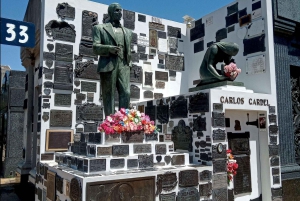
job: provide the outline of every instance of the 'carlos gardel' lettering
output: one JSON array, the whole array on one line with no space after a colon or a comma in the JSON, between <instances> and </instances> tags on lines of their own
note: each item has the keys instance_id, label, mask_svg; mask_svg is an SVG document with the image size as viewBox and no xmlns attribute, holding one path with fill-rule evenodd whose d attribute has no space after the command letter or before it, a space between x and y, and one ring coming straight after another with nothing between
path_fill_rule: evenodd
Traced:
<instances>
[{"instance_id":1,"label":"'carlos gardel' lettering","mask_svg":"<svg viewBox=\"0 0 300 201\"><path fill-rule=\"evenodd\" d=\"M226 104L239 104L243 105L245 101L244 102L244 98L236 97L227 97L221 96L220 98L220 102ZM265 106L269 106L268 99L254 99L250 98L248 102L250 106L251 105Z\"/></svg>"}]
</instances>

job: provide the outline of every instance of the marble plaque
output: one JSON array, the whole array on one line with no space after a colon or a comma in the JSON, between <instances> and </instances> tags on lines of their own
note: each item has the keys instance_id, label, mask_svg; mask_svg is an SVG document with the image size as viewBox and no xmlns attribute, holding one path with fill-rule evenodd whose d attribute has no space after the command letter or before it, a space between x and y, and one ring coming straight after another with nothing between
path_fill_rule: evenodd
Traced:
<instances>
[{"instance_id":1,"label":"marble plaque","mask_svg":"<svg viewBox=\"0 0 300 201\"><path fill-rule=\"evenodd\" d=\"M168 81L168 72L156 71L155 72L155 80Z\"/></svg>"},{"instance_id":2,"label":"marble plaque","mask_svg":"<svg viewBox=\"0 0 300 201\"><path fill-rule=\"evenodd\" d=\"M138 45L145 46L149 46L149 37L145 36L138 36L138 42L137 40Z\"/></svg>"},{"instance_id":3,"label":"marble plaque","mask_svg":"<svg viewBox=\"0 0 300 201\"><path fill-rule=\"evenodd\" d=\"M55 106L70 106L71 104L71 94L55 94L54 103Z\"/></svg>"},{"instance_id":4,"label":"marble plaque","mask_svg":"<svg viewBox=\"0 0 300 201\"><path fill-rule=\"evenodd\" d=\"M86 62L76 62L76 66L74 70L75 76L77 78L83 78L88 79L99 80L100 78L99 74L97 72L97 64L93 64L95 63L91 60L90 60Z\"/></svg>"},{"instance_id":5,"label":"marble plaque","mask_svg":"<svg viewBox=\"0 0 300 201\"><path fill-rule=\"evenodd\" d=\"M173 193L165 194L159 194L159 197L160 201L175 201L176 199L176 194L174 191Z\"/></svg>"},{"instance_id":6,"label":"marble plaque","mask_svg":"<svg viewBox=\"0 0 300 201\"><path fill-rule=\"evenodd\" d=\"M86 192L86 198L83 200L105 200L118 201L122 200L131 201L136 201L140 200L147 201L151 201L155 200L155 177L141 177L143 178L120 179L105 181L91 182L87 183Z\"/></svg>"},{"instance_id":7,"label":"marble plaque","mask_svg":"<svg viewBox=\"0 0 300 201\"><path fill-rule=\"evenodd\" d=\"M216 145L212 145L212 158L215 159L219 159L222 158L220 159L224 158L224 160L227 156L226 151L226 145L223 145L220 143Z\"/></svg>"},{"instance_id":8,"label":"marble plaque","mask_svg":"<svg viewBox=\"0 0 300 201\"><path fill-rule=\"evenodd\" d=\"M97 154L98 158L100 156L108 156L112 155L112 146L108 146L110 147L97 147Z\"/></svg>"},{"instance_id":9,"label":"marble plaque","mask_svg":"<svg viewBox=\"0 0 300 201\"><path fill-rule=\"evenodd\" d=\"M213 140L216 141L224 141L226 137L226 135L225 130L219 129L215 129L217 130L213 130Z\"/></svg>"},{"instance_id":10,"label":"marble plaque","mask_svg":"<svg viewBox=\"0 0 300 201\"><path fill-rule=\"evenodd\" d=\"M181 38L181 28L169 26L167 26L168 36L171 37Z\"/></svg>"},{"instance_id":11,"label":"marble plaque","mask_svg":"<svg viewBox=\"0 0 300 201\"><path fill-rule=\"evenodd\" d=\"M55 50L55 57L57 61L61 61L72 62L73 60L73 45L69 45L60 43L56 43Z\"/></svg>"},{"instance_id":12,"label":"marble plaque","mask_svg":"<svg viewBox=\"0 0 300 201\"><path fill-rule=\"evenodd\" d=\"M113 169L117 169L124 168L125 164L125 159L123 158L121 159L111 159L110 162L110 168Z\"/></svg>"},{"instance_id":13,"label":"marble plaque","mask_svg":"<svg viewBox=\"0 0 300 201\"><path fill-rule=\"evenodd\" d=\"M54 40L58 40L70 42L75 42L76 34L75 27L73 24L69 24L65 21L62 21L60 22L56 20L51 20L45 27L46 35L49 37L53 37Z\"/></svg>"},{"instance_id":14,"label":"marble plaque","mask_svg":"<svg viewBox=\"0 0 300 201\"><path fill-rule=\"evenodd\" d=\"M216 160L214 161L213 162L213 172L216 173L227 172L227 165L226 160Z\"/></svg>"},{"instance_id":15,"label":"marble plaque","mask_svg":"<svg viewBox=\"0 0 300 201\"><path fill-rule=\"evenodd\" d=\"M105 171L106 169L106 159L96 159L94 160L90 160L89 171L92 172Z\"/></svg>"},{"instance_id":16,"label":"marble plaque","mask_svg":"<svg viewBox=\"0 0 300 201\"><path fill-rule=\"evenodd\" d=\"M139 154L152 153L152 148L151 144L134 144L133 147L133 153L135 154Z\"/></svg>"},{"instance_id":17,"label":"marble plaque","mask_svg":"<svg viewBox=\"0 0 300 201\"><path fill-rule=\"evenodd\" d=\"M189 109L190 113L208 112L209 110L209 93L198 93L194 95L191 95L189 98Z\"/></svg>"},{"instance_id":18,"label":"marble plaque","mask_svg":"<svg viewBox=\"0 0 300 201\"><path fill-rule=\"evenodd\" d=\"M172 165L185 165L185 155L173 155L171 162Z\"/></svg>"},{"instance_id":19,"label":"marble plaque","mask_svg":"<svg viewBox=\"0 0 300 201\"><path fill-rule=\"evenodd\" d=\"M87 103L83 105L80 105L76 106L76 120L79 121L102 121L103 117L103 108L100 106L93 103Z\"/></svg>"},{"instance_id":20,"label":"marble plaque","mask_svg":"<svg viewBox=\"0 0 300 201\"><path fill-rule=\"evenodd\" d=\"M171 119L176 118L186 118L188 113L187 106L187 99L183 96L179 96L176 100L172 100L170 106L170 117Z\"/></svg>"},{"instance_id":21,"label":"marble plaque","mask_svg":"<svg viewBox=\"0 0 300 201\"><path fill-rule=\"evenodd\" d=\"M216 174L212 175L213 190L214 189L227 188L227 181L228 177L227 179L227 174Z\"/></svg>"},{"instance_id":22,"label":"marble plaque","mask_svg":"<svg viewBox=\"0 0 300 201\"><path fill-rule=\"evenodd\" d=\"M81 38L86 41L92 41L92 33L93 25L96 25L98 22L98 14L95 12L84 10L82 12L82 21Z\"/></svg>"},{"instance_id":23,"label":"marble plaque","mask_svg":"<svg viewBox=\"0 0 300 201\"><path fill-rule=\"evenodd\" d=\"M208 170L205 170L199 173L200 180L201 182L206 181L210 181L212 178L212 172Z\"/></svg>"},{"instance_id":24,"label":"marble plaque","mask_svg":"<svg viewBox=\"0 0 300 201\"><path fill-rule=\"evenodd\" d=\"M149 168L153 167L154 163L153 162L153 154L149 154L151 155L138 155L138 160L139 168L143 169L145 168Z\"/></svg>"},{"instance_id":25,"label":"marble plaque","mask_svg":"<svg viewBox=\"0 0 300 201\"><path fill-rule=\"evenodd\" d=\"M245 193L250 193L252 192L251 179L251 172L250 167L251 169L250 162L250 156L238 156L240 157L235 157L235 161L236 160L239 167L238 170L239 170L239 174L236 174L233 181L235 186L234 191L235 195Z\"/></svg>"},{"instance_id":26,"label":"marble plaque","mask_svg":"<svg viewBox=\"0 0 300 201\"><path fill-rule=\"evenodd\" d=\"M130 98L133 99L140 99L140 88L138 86L134 85L130 85Z\"/></svg>"},{"instance_id":27,"label":"marble plaque","mask_svg":"<svg viewBox=\"0 0 300 201\"><path fill-rule=\"evenodd\" d=\"M158 174L157 176L157 180L156 185L157 183L157 190L156 195L160 194L162 191L162 190L166 191L170 191L174 189L177 185L177 177L176 173L174 173L169 171L163 174Z\"/></svg>"},{"instance_id":28,"label":"marble plaque","mask_svg":"<svg viewBox=\"0 0 300 201\"><path fill-rule=\"evenodd\" d=\"M179 172L179 186L182 187L186 187L197 186L198 184L198 171L196 170L184 170Z\"/></svg>"},{"instance_id":29,"label":"marble plaque","mask_svg":"<svg viewBox=\"0 0 300 201\"><path fill-rule=\"evenodd\" d=\"M133 168L137 168L138 166L138 159L127 159L127 168L129 169Z\"/></svg>"},{"instance_id":30,"label":"marble plaque","mask_svg":"<svg viewBox=\"0 0 300 201\"><path fill-rule=\"evenodd\" d=\"M161 24L153 22L149 22L149 29L153 29L163 31L165 30L165 25L163 24Z\"/></svg>"},{"instance_id":31,"label":"marble plaque","mask_svg":"<svg viewBox=\"0 0 300 201\"><path fill-rule=\"evenodd\" d=\"M198 188L192 187L187 187L189 188L184 188L179 191L177 196L176 201L185 201L189 200L194 201L199 200L199 193L197 189Z\"/></svg>"},{"instance_id":32,"label":"marble plaque","mask_svg":"<svg viewBox=\"0 0 300 201\"><path fill-rule=\"evenodd\" d=\"M167 148L166 149L166 144L156 144L155 147L155 153L158 154L162 154L162 155L166 154Z\"/></svg>"},{"instance_id":33,"label":"marble plaque","mask_svg":"<svg viewBox=\"0 0 300 201\"><path fill-rule=\"evenodd\" d=\"M166 61L165 61L166 63L165 68L170 70L179 71L184 71L184 57L180 56L168 55L166 55Z\"/></svg>"},{"instance_id":34,"label":"marble plaque","mask_svg":"<svg viewBox=\"0 0 300 201\"><path fill-rule=\"evenodd\" d=\"M161 52L166 53L168 50L168 44L167 39L159 38L158 43L158 51Z\"/></svg>"},{"instance_id":35,"label":"marble plaque","mask_svg":"<svg viewBox=\"0 0 300 201\"><path fill-rule=\"evenodd\" d=\"M72 125L72 110L51 110L50 113L50 126L53 127L71 127Z\"/></svg>"},{"instance_id":36,"label":"marble plaque","mask_svg":"<svg viewBox=\"0 0 300 201\"><path fill-rule=\"evenodd\" d=\"M129 155L129 145L113 145L112 148L112 155L115 156L125 156Z\"/></svg>"},{"instance_id":37,"label":"marble plaque","mask_svg":"<svg viewBox=\"0 0 300 201\"><path fill-rule=\"evenodd\" d=\"M185 120L180 120L177 127L176 125L172 131L172 141L174 142L175 150L177 149L181 149L185 150L192 151L192 131L188 125L187 127L184 121Z\"/></svg>"},{"instance_id":38,"label":"marble plaque","mask_svg":"<svg viewBox=\"0 0 300 201\"><path fill-rule=\"evenodd\" d=\"M81 81L81 91L84 92L82 91L89 92L96 92L97 90L97 83L93 82L89 82Z\"/></svg>"}]
</instances>

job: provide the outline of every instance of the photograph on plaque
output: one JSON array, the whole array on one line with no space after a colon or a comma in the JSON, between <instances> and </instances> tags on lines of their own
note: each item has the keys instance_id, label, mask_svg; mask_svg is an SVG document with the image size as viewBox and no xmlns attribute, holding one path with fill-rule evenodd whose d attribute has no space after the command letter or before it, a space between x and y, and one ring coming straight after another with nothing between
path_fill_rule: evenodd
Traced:
<instances>
[{"instance_id":1,"label":"photograph on plaque","mask_svg":"<svg viewBox=\"0 0 300 201\"><path fill-rule=\"evenodd\" d=\"M147 201L151 201L155 200L155 177L143 177L141 178L128 179L120 180L121 179L116 180L96 182L90 182L86 184L86 200L104 200L119 201L123 200L130 201L135 201L140 200Z\"/></svg>"},{"instance_id":2,"label":"photograph on plaque","mask_svg":"<svg viewBox=\"0 0 300 201\"><path fill-rule=\"evenodd\" d=\"M45 150L48 151L67 151L68 149L68 144L69 142L73 142L73 130L59 130L47 129L46 132L46 145Z\"/></svg>"},{"instance_id":3,"label":"photograph on plaque","mask_svg":"<svg viewBox=\"0 0 300 201\"><path fill-rule=\"evenodd\" d=\"M56 177L56 173L48 170L47 173L47 195L46 197L50 200L55 200L56 198L56 190L55 186L56 180L55 182Z\"/></svg>"},{"instance_id":4,"label":"photograph on plaque","mask_svg":"<svg viewBox=\"0 0 300 201\"><path fill-rule=\"evenodd\" d=\"M50 127L71 127L72 125L72 110L50 110Z\"/></svg>"}]
</instances>

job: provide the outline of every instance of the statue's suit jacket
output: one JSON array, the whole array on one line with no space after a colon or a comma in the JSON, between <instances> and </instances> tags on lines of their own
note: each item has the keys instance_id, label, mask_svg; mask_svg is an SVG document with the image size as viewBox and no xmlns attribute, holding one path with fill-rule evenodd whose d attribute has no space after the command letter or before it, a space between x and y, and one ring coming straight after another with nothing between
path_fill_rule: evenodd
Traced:
<instances>
[{"instance_id":1,"label":"statue's suit jacket","mask_svg":"<svg viewBox=\"0 0 300 201\"><path fill-rule=\"evenodd\" d=\"M106 24L95 25L93 28L93 50L95 54L100 55L100 58L98 63L98 67L97 71L100 73L101 72L109 72L113 70L115 68L117 60L117 56L109 53L109 47L112 46L117 46L116 37L114 33L113 28L111 23L104 23ZM131 40L132 34L131 30L128 29L122 26L121 28L122 28L124 36L124 43L125 41L124 48L124 54L128 66L131 66Z\"/></svg>"}]
</instances>

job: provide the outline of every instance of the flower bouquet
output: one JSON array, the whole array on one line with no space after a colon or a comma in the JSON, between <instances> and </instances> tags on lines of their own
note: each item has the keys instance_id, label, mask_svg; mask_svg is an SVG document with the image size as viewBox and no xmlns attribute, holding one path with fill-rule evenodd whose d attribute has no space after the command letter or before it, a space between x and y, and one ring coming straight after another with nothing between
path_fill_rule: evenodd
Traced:
<instances>
[{"instance_id":1,"label":"flower bouquet","mask_svg":"<svg viewBox=\"0 0 300 201\"><path fill-rule=\"evenodd\" d=\"M226 77L230 78L230 80L233 80L231 81L235 80L239 73L241 73L241 69L237 68L236 64L232 62L228 65L224 66L224 73Z\"/></svg>"},{"instance_id":2,"label":"flower bouquet","mask_svg":"<svg viewBox=\"0 0 300 201\"><path fill-rule=\"evenodd\" d=\"M154 125L154 121L151 121L148 115L146 115L137 110L133 109L127 109L121 108L119 112L118 110L115 114L108 115L105 120L99 125L98 130L101 132L105 132L106 135L121 134L122 134L122 138L124 142L136 142L133 140L143 140L144 137L136 137L138 134L143 133L147 134L158 133L158 128ZM127 135L130 134L135 135L135 136L132 141L128 138L131 138Z\"/></svg>"},{"instance_id":3,"label":"flower bouquet","mask_svg":"<svg viewBox=\"0 0 300 201\"><path fill-rule=\"evenodd\" d=\"M227 150L227 173L228 181L228 185L231 183L229 182L233 180L233 176L237 174L238 165L236 161L231 153L231 149Z\"/></svg>"}]
</instances>

